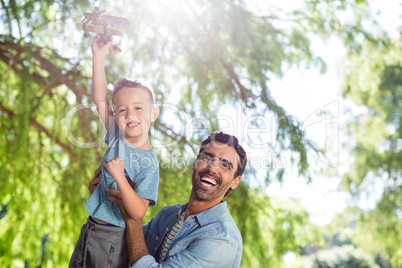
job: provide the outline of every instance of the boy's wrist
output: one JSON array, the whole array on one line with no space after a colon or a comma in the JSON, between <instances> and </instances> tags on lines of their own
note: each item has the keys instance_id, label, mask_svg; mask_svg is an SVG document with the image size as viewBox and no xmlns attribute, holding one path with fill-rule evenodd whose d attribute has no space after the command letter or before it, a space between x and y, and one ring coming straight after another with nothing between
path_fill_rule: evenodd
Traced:
<instances>
[{"instance_id":1,"label":"boy's wrist","mask_svg":"<svg viewBox=\"0 0 402 268\"><path fill-rule=\"evenodd\" d=\"M122 174L117 175L113 178L117 181L121 181L126 178L125 177L124 173Z\"/></svg>"},{"instance_id":2,"label":"boy's wrist","mask_svg":"<svg viewBox=\"0 0 402 268\"><path fill-rule=\"evenodd\" d=\"M95 62L99 63L104 62L104 57L93 57L92 61Z\"/></svg>"}]
</instances>

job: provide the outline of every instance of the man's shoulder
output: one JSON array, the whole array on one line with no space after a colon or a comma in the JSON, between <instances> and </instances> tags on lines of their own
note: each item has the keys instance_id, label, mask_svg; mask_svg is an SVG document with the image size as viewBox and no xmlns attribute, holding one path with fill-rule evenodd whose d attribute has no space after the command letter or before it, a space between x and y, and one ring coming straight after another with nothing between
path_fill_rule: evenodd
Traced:
<instances>
[{"instance_id":1,"label":"man's shoulder","mask_svg":"<svg viewBox=\"0 0 402 268\"><path fill-rule=\"evenodd\" d=\"M241 234L238 228L236 223L233 218L230 214L231 213L227 212L223 214L222 215L219 220L219 223L221 227L221 229L228 233L237 237L241 237Z\"/></svg>"},{"instance_id":2,"label":"man's shoulder","mask_svg":"<svg viewBox=\"0 0 402 268\"><path fill-rule=\"evenodd\" d=\"M184 204L174 204L176 205L171 205L163 207L157 214L163 214L176 212L180 210L183 205Z\"/></svg>"},{"instance_id":3,"label":"man's shoulder","mask_svg":"<svg viewBox=\"0 0 402 268\"><path fill-rule=\"evenodd\" d=\"M163 218L170 218L174 217L178 215L178 212L183 205L181 204L178 204L174 205L166 206L159 210L157 213L153 218L157 220Z\"/></svg>"},{"instance_id":4,"label":"man's shoulder","mask_svg":"<svg viewBox=\"0 0 402 268\"><path fill-rule=\"evenodd\" d=\"M212 224L221 226L219 227L225 229L230 229L238 231L237 225L228 210L226 201L224 201L219 204L206 211L201 213L197 215L196 216L199 221L201 225L208 225Z\"/></svg>"}]
</instances>

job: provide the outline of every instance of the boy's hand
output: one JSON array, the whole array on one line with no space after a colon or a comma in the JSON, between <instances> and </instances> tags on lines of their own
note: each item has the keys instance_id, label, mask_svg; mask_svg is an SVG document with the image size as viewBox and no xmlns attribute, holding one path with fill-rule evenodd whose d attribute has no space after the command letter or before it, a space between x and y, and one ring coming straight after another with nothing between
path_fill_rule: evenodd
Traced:
<instances>
[{"instance_id":1,"label":"boy's hand","mask_svg":"<svg viewBox=\"0 0 402 268\"><path fill-rule=\"evenodd\" d=\"M119 158L115 158L111 160L106 164L106 168L110 174L116 181L120 179L125 178L124 171L124 163L123 159Z\"/></svg>"},{"instance_id":2,"label":"boy's hand","mask_svg":"<svg viewBox=\"0 0 402 268\"><path fill-rule=\"evenodd\" d=\"M114 45L110 42L109 42L105 44L101 41L101 39L100 35L96 35L93 40L93 42L91 46L93 55L95 57L100 57L104 58L108 53L109 52L109 48L113 46Z\"/></svg>"}]
</instances>

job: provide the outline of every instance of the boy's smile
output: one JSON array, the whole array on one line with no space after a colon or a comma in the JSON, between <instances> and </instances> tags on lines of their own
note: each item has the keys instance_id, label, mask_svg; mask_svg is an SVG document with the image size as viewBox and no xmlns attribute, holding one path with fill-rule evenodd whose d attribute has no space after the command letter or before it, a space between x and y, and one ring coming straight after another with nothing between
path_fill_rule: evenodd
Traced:
<instances>
[{"instance_id":1,"label":"boy's smile","mask_svg":"<svg viewBox=\"0 0 402 268\"><path fill-rule=\"evenodd\" d=\"M128 128L131 128L129 129L137 127L139 124L139 123L130 122L126 124Z\"/></svg>"},{"instance_id":2,"label":"boy's smile","mask_svg":"<svg viewBox=\"0 0 402 268\"><path fill-rule=\"evenodd\" d=\"M122 132L126 141L138 148L142 148L148 144L148 133L151 123L154 122L159 113L159 109L154 109L147 91L141 87L135 88L124 88L119 90L114 97L113 102L115 106L115 119L118 126Z\"/></svg>"}]
</instances>

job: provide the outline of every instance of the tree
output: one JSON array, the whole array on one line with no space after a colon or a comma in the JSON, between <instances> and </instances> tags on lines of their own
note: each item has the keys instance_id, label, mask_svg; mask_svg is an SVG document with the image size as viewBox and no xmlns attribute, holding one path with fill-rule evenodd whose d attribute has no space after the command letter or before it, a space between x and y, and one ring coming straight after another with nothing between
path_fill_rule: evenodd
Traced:
<instances>
[{"instance_id":1,"label":"tree","mask_svg":"<svg viewBox=\"0 0 402 268\"><path fill-rule=\"evenodd\" d=\"M402 264L401 251L401 213L402 209L401 194L401 135L402 131L401 122L402 115L401 110L402 85L401 74L401 37L400 32L392 37L377 23L374 17L375 11L370 8L370 1L356 1L342 0L333 5L327 5L317 0L308 1L313 12L310 19L317 22L306 26L314 29L325 38L335 36L342 40L347 52L343 66L341 66L343 83L342 89L344 98L354 103L349 112L349 120L344 133L349 143L344 145L350 150L351 156L349 170L343 174L342 186L343 190L348 190L356 201L362 196L371 196L373 192L380 190L374 188L381 184L384 189L381 198L377 201L375 209L359 209L351 206L344 217L353 223L340 233L347 232L353 243L373 256L380 255L390 259L392 264L398 267ZM300 19L305 19L305 12L300 12ZM394 26L400 29L401 25Z\"/></svg>"},{"instance_id":2,"label":"tree","mask_svg":"<svg viewBox=\"0 0 402 268\"><path fill-rule=\"evenodd\" d=\"M402 265L402 251L400 246L402 242L402 209L401 188L402 172L401 165L402 157L400 144L402 136L402 128L401 124L402 114L402 81L401 77L402 63L399 56L401 52L401 38L391 38L384 32L379 29L373 32L376 38L365 38L359 45L359 53L349 53L347 63L344 69L344 96L359 106L362 112L353 115L348 126L349 134L354 143L350 144L353 160L348 172L343 177L342 185L356 197L363 193L373 192L373 185L383 185L384 189L381 198L374 209L359 211L356 215L356 230L352 237L355 244L374 255L382 254L397 266Z\"/></svg>"},{"instance_id":3,"label":"tree","mask_svg":"<svg viewBox=\"0 0 402 268\"><path fill-rule=\"evenodd\" d=\"M344 246L328 250L321 251L315 255L312 259L312 263L311 267L316 268L358 268L368 268L377 267L369 257L363 252L356 249L350 245L344 245Z\"/></svg>"},{"instance_id":4,"label":"tree","mask_svg":"<svg viewBox=\"0 0 402 268\"><path fill-rule=\"evenodd\" d=\"M314 8L287 14L283 13L258 17L244 1L155 1L98 2L110 14L116 14L130 18L132 26L127 29L125 36L118 40L125 54L111 54L107 66L107 78L110 83L123 75L144 77L152 82L162 113L152 130L153 144L159 151L161 181L158 205L147 214L148 219L164 205L187 201L189 190L190 167L201 140L210 131L225 126L218 116L222 105L238 106L243 115L273 116L278 119L274 142L267 149L279 155L290 153L292 162L296 163L300 175L308 177L307 149L315 146L304 138L300 123L277 104L270 94L268 84L270 75L281 76L285 65L299 64L324 66L320 59L313 56L306 33L314 33L326 16L318 14ZM0 217L0 265L5 266L65 266L86 213L83 204L88 195L86 184L100 162L104 148L101 138L104 132L93 107L91 93L89 40L83 40L73 24L82 19L83 11L93 11L93 2L64 0L19 2L11 0L1 2L0 16L2 20L0 28L4 34L0 35L0 120L3 141L0 145L0 199L2 206ZM308 222L308 215L305 210L293 202L288 206L263 195L263 188L251 188L249 184L253 171L249 170L240 187L228 197L231 211L243 234L244 242L243 266L263 267L268 259L275 266L280 265L282 256L288 251L294 251L316 235L315 229ZM243 133L244 128L262 127L260 120L250 120L250 125L228 128L232 134ZM284 173L283 168L271 170L268 180L274 177L281 179ZM289 20L290 28L280 28L274 23L280 20ZM318 5L318 1L308 1L311 6Z\"/></svg>"}]
</instances>

